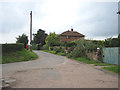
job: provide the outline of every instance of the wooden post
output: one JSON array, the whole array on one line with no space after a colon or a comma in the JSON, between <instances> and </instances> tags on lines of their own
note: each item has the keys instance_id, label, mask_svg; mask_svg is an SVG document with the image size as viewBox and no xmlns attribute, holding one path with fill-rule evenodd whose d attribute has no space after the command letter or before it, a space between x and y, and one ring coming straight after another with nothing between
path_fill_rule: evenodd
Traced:
<instances>
[{"instance_id":1,"label":"wooden post","mask_svg":"<svg viewBox=\"0 0 120 90\"><path fill-rule=\"evenodd\" d=\"M32 10L30 13L30 51L32 51Z\"/></svg>"}]
</instances>

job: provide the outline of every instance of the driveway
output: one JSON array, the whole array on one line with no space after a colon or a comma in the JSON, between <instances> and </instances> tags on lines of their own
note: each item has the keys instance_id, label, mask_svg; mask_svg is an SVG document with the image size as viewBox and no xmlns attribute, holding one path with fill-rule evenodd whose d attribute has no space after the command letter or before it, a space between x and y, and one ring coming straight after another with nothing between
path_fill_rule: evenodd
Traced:
<instances>
[{"instance_id":1,"label":"driveway","mask_svg":"<svg viewBox=\"0 0 120 90\"><path fill-rule=\"evenodd\" d=\"M98 69L94 66L86 64L81 63L67 58L63 56L54 55L52 54L41 51L33 51L40 57L36 60L24 62L12 63L8 64L4 64L2 65L3 73L3 77L8 77L13 78L17 81L13 84L12 83L12 88L118 88L118 76L119 75L99 69Z\"/></svg>"}]
</instances>

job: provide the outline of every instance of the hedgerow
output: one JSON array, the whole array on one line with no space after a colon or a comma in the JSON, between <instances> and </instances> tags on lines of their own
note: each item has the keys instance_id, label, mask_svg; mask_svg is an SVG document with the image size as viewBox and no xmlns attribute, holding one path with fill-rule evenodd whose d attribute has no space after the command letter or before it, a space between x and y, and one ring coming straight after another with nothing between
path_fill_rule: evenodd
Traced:
<instances>
[{"instance_id":1,"label":"hedgerow","mask_svg":"<svg viewBox=\"0 0 120 90\"><path fill-rule=\"evenodd\" d=\"M24 44L20 43L16 43L14 44L2 44L2 53L12 52L16 51L20 51L24 49Z\"/></svg>"}]
</instances>

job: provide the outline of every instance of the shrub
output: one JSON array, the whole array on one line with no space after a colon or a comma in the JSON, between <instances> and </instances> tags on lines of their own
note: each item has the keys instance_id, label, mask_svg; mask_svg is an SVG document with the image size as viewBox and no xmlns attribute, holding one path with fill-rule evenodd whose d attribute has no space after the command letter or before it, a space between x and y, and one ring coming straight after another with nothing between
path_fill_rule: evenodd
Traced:
<instances>
[{"instance_id":1,"label":"shrub","mask_svg":"<svg viewBox=\"0 0 120 90\"><path fill-rule=\"evenodd\" d=\"M96 45L90 40L79 39L81 40L77 41L77 47L80 47L85 49L87 53L88 52L92 52L97 50L97 45Z\"/></svg>"},{"instance_id":2,"label":"shrub","mask_svg":"<svg viewBox=\"0 0 120 90\"><path fill-rule=\"evenodd\" d=\"M76 47L75 47L73 51L69 54L68 55L69 59L71 57L86 57L85 49L84 48Z\"/></svg>"},{"instance_id":3,"label":"shrub","mask_svg":"<svg viewBox=\"0 0 120 90\"><path fill-rule=\"evenodd\" d=\"M49 47L49 50L53 50L53 47Z\"/></svg>"},{"instance_id":4,"label":"shrub","mask_svg":"<svg viewBox=\"0 0 120 90\"><path fill-rule=\"evenodd\" d=\"M49 50L49 46L46 44L44 45L43 45L42 49L45 50Z\"/></svg>"},{"instance_id":5,"label":"shrub","mask_svg":"<svg viewBox=\"0 0 120 90\"><path fill-rule=\"evenodd\" d=\"M17 44L2 44L2 52L5 53L9 52L20 51L24 49L24 44L20 43L15 43Z\"/></svg>"},{"instance_id":6,"label":"shrub","mask_svg":"<svg viewBox=\"0 0 120 90\"><path fill-rule=\"evenodd\" d=\"M37 44L32 44L32 48L33 50L37 50Z\"/></svg>"},{"instance_id":7,"label":"shrub","mask_svg":"<svg viewBox=\"0 0 120 90\"><path fill-rule=\"evenodd\" d=\"M75 42L71 41L72 42L67 42L66 45L68 47L76 46L77 44Z\"/></svg>"},{"instance_id":8,"label":"shrub","mask_svg":"<svg viewBox=\"0 0 120 90\"><path fill-rule=\"evenodd\" d=\"M65 53L64 49L61 47L54 47L53 50L57 53L62 52L60 53Z\"/></svg>"},{"instance_id":9,"label":"shrub","mask_svg":"<svg viewBox=\"0 0 120 90\"><path fill-rule=\"evenodd\" d=\"M68 53L70 53L74 50L75 46L74 46L70 47L70 49L68 51Z\"/></svg>"}]
</instances>

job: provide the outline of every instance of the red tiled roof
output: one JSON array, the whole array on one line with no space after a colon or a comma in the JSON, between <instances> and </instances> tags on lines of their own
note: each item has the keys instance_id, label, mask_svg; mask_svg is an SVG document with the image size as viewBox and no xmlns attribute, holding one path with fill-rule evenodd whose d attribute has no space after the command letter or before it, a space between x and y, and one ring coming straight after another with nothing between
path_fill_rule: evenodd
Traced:
<instances>
[{"instance_id":1,"label":"red tiled roof","mask_svg":"<svg viewBox=\"0 0 120 90\"><path fill-rule=\"evenodd\" d=\"M86 36L76 31L68 31L70 30L64 32L60 35L63 36L78 36L82 37Z\"/></svg>"}]
</instances>

